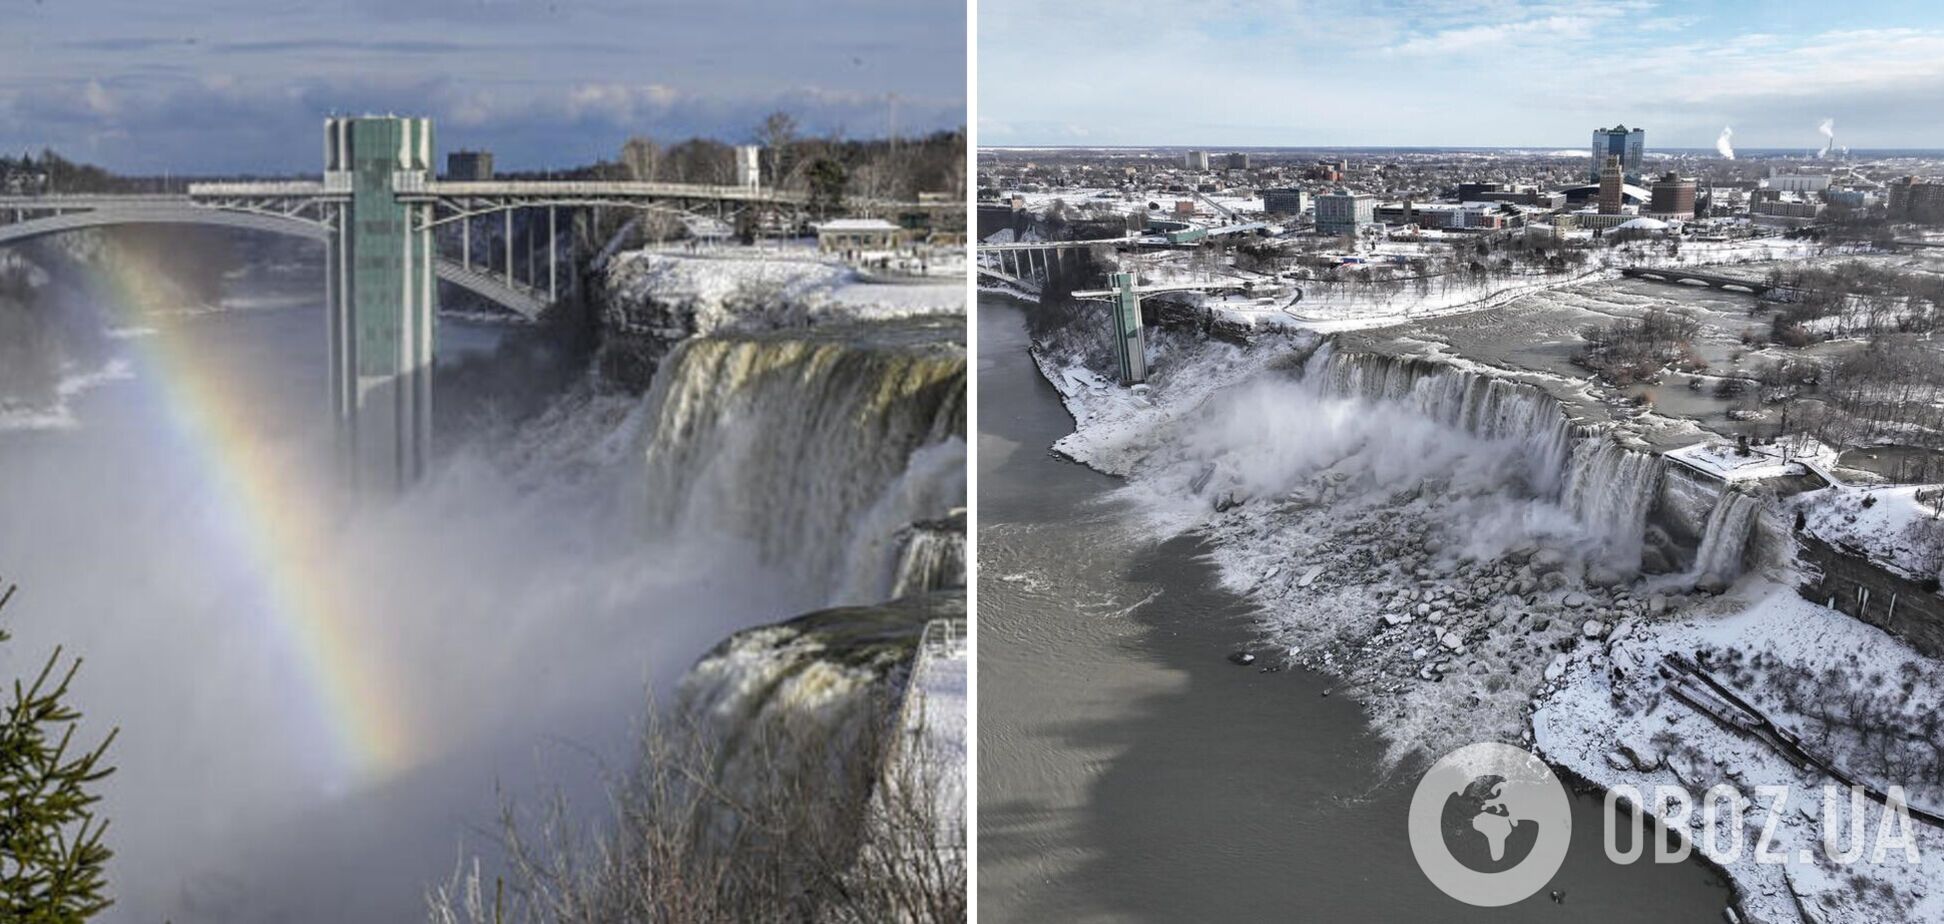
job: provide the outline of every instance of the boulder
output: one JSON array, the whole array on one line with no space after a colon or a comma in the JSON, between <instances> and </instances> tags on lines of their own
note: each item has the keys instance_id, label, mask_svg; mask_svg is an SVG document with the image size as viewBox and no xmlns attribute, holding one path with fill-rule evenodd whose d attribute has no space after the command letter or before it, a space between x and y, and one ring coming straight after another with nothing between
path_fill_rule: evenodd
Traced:
<instances>
[{"instance_id":1,"label":"boulder","mask_svg":"<svg viewBox=\"0 0 1944 924\"><path fill-rule=\"evenodd\" d=\"M1555 656L1545 669L1544 676L1547 681L1557 681L1562 677L1567 667L1569 660L1565 654L1560 654Z\"/></svg>"}]
</instances>

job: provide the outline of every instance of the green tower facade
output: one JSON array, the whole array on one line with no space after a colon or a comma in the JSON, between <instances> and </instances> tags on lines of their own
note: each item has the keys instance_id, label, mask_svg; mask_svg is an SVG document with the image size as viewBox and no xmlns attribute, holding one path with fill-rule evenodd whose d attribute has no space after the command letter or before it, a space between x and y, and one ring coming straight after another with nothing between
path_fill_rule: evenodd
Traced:
<instances>
[{"instance_id":1,"label":"green tower facade","mask_svg":"<svg viewBox=\"0 0 1944 924\"><path fill-rule=\"evenodd\" d=\"M403 488L422 474L429 458L431 437L431 381L437 313L437 282L429 203L406 200L400 196L432 176L433 134L430 119L385 116L328 119L325 126L326 187L349 188L350 196L329 249L329 324L332 402L348 472L358 489L377 490Z\"/></svg>"},{"instance_id":2,"label":"green tower facade","mask_svg":"<svg viewBox=\"0 0 1944 924\"><path fill-rule=\"evenodd\" d=\"M1144 382L1147 374L1144 333L1140 305L1140 297L1136 290L1134 276L1129 273L1114 273L1109 280L1117 292L1113 301L1115 350L1122 385L1130 385Z\"/></svg>"}]
</instances>

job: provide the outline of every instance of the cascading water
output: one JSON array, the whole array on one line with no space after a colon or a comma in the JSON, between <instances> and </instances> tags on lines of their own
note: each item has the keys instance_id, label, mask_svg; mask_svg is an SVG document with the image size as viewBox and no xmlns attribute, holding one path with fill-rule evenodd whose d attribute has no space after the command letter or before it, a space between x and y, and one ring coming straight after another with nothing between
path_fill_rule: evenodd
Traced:
<instances>
[{"instance_id":1,"label":"cascading water","mask_svg":"<svg viewBox=\"0 0 1944 924\"><path fill-rule=\"evenodd\" d=\"M1602 534L1609 557L1614 565L1629 571L1638 569L1647 516L1658 491L1662 463L1658 455L1629 449L1603 436L1583 437L1574 447L1561 500L1578 520Z\"/></svg>"},{"instance_id":2,"label":"cascading water","mask_svg":"<svg viewBox=\"0 0 1944 924\"><path fill-rule=\"evenodd\" d=\"M930 521L914 524L906 533L893 578L890 596L897 597L943 589L964 587L966 579L964 512L960 511L949 521Z\"/></svg>"},{"instance_id":3,"label":"cascading water","mask_svg":"<svg viewBox=\"0 0 1944 924\"><path fill-rule=\"evenodd\" d=\"M824 327L798 331L704 336L685 341L665 359L648 399L652 430L645 451L647 519L657 530L722 530L753 542L766 561L783 564L826 598L838 602L874 602L889 596L902 532L918 521L942 518L964 502L965 365L962 322L945 318Z\"/></svg>"},{"instance_id":4,"label":"cascading water","mask_svg":"<svg viewBox=\"0 0 1944 924\"><path fill-rule=\"evenodd\" d=\"M1554 495L1567 464L1573 439L1572 428L1556 401L1537 389L1501 379L1471 373L1438 363L1395 358L1369 353L1346 353L1324 348L1312 358L1307 376L1319 375L1326 392L1338 396L1403 403L1438 422L1482 438L1519 441L1530 450L1532 485L1542 495Z\"/></svg>"},{"instance_id":5,"label":"cascading water","mask_svg":"<svg viewBox=\"0 0 1944 924\"><path fill-rule=\"evenodd\" d=\"M1626 448L1606 435L1579 430L1571 423L1559 402L1539 388L1430 361L1358 352L1343 352L1324 347L1306 365L1306 379L1320 383L1326 394L1403 404L1436 421L1484 439L1514 441L1527 449L1527 478L1536 495L1560 501L1577 519L1600 535L1612 564L1630 571L1639 567L1641 540L1658 488L1662 465L1658 455Z\"/></svg>"},{"instance_id":6,"label":"cascading water","mask_svg":"<svg viewBox=\"0 0 1944 924\"><path fill-rule=\"evenodd\" d=\"M1732 490L1724 490L1709 516L1691 574L1698 579L1731 581L1741 573L1745 552L1755 519L1762 506L1760 499L1748 493Z\"/></svg>"}]
</instances>

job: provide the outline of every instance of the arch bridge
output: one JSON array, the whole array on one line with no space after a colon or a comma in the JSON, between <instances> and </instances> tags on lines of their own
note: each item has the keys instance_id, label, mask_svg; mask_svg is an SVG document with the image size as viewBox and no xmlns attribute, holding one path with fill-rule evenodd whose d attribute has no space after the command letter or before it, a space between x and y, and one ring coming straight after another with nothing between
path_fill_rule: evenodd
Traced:
<instances>
[{"instance_id":1,"label":"arch bridge","mask_svg":"<svg viewBox=\"0 0 1944 924\"><path fill-rule=\"evenodd\" d=\"M1712 288L1727 290L1741 290L1761 297L1778 287L1766 282L1713 274L1666 268L1644 267L1626 267L1620 271L1624 277L1672 283L1698 282Z\"/></svg>"},{"instance_id":2,"label":"arch bridge","mask_svg":"<svg viewBox=\"0 0 1944 924\"><path fill-rule=\"evenodd\" d=\"M85 227L198 223L319 240L325 247L331 405L352 484L371 489L401 488L422 474L430 454L431 371L440 280L457 286L530 319L536 318L559 297L558 212L615 207L690 215L748 209L800 216L810 204L806 195L759 186L607 181L441 181L434 176L432 120L387 116L327 119L324 126L324 169L320 180L192 183L183 195L48 195L0 198L0 245ZM545 210L546 269L534 269L533 234L528 234L527 278L516 278L513 215L518 210ZM474 227L495 214L502 216L500 269L474 259ZM953 204L858 201L849 207L862 212L949 209ZM457 237L458 259L441 254L436 239Z\"/></svg>"}]
</instances>

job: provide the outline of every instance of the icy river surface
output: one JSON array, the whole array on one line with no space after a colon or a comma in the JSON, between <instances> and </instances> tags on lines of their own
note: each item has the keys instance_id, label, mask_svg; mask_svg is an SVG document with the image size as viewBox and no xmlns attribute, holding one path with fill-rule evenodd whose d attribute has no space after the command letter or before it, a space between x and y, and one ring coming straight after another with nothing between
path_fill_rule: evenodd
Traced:
<instances>
[{"instance_id":1,"label":"icy river surface","mask_svg":"<svg viewBox=\"0 0 1944 924\"><path fill-rule=\"evenodd\" d=\"M1501 910L1466 907L1436 890L1419 871L1406 840L1405 816L1422 761L1386 767L1384 742L1371 731L1359 706L1318 673L1232 666L1225 656L1257 639L1255 621L1244 600L1221 590L1194 537L1145 536L1117 481L1047 452L1074 423L1027 353L1029 341L1017 303L987 295L979 305L979 759L980 907L983 920L1183 920L1716 921L1730 896L1720 878L1697 863L1615 865L1601 850L1603 804L1596 795L1574 795L1572 847L1551 888L1565 892L1560 906L1543 893Z\"/></svg>"}]
</instances>

